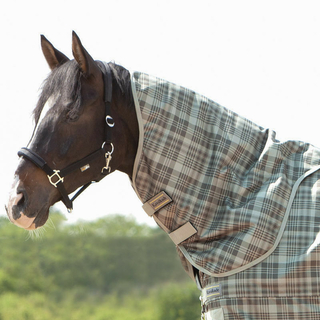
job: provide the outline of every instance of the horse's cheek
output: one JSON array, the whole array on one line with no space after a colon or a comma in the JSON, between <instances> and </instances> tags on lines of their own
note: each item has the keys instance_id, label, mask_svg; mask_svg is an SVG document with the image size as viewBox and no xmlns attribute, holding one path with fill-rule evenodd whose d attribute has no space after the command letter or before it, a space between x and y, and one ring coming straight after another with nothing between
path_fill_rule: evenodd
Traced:
<instances>
[{"instance_id":1,"label":"horse's cheek","mask_svg":"<svg viewBox=\"0 0 320 320\"><path fill-rule=\"evenodd\" d=\"M67 152L68 154L70 148L73 143L73 139L69 139L65 140L61 145L60 148L60 155L63 156L67 155Z\"/></svg>"}]
</instances>

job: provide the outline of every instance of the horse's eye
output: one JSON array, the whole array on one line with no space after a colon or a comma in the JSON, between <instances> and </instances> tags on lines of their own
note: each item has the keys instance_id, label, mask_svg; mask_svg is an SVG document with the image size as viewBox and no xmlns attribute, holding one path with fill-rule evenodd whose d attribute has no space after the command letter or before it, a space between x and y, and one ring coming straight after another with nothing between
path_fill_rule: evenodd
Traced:
<instances>
[{"instance_id":1,"label":"horse's eye","mask_svg":"<svg viewBox=\"0 0 320 320\"><path fill-rule=\"evenodd\" d=\"M74 115L70 115L69 112L66 117L67 121L74 122L78 120L79 116Z\"/></svg>"},{"instance_id":2,"label":"horse's eye","mask_svg":"<svg viewBox=\"0 0 320 320\"><path fill-rule=\"evenodd\" d=\"M79 113L74 111L75 110L68 110L66 113L66 120L70 122L74 122L78 120L79 118Z\"/></svg>"}]
</instances>

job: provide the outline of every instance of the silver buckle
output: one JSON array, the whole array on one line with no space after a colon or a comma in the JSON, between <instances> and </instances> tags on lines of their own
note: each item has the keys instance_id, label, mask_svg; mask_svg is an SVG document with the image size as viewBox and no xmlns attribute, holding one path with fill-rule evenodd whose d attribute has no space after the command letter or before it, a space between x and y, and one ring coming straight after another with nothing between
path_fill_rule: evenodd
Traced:
<instances>
[{"instance_id":1,"label":"silver buckle","mask_svg":"<svg viewBox=\"0 0 320 320\"><path fill-rule=\"evenodd\" d=\"M60 171L61 170L53 170L54 172L51 176L47 175L48 178L50 183L55 187L57 188L57 184L61 182L64 182L64 178L59 175ZM55 175L58 180L54 182L53 180L52 180Z\"/></svg>"}]
</instances>

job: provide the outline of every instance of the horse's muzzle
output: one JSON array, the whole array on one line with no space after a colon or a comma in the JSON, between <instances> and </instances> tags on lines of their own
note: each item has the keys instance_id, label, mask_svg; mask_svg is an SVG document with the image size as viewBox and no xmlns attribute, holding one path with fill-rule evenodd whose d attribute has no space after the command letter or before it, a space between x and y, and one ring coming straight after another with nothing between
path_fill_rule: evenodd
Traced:
<instances>
[{"instance_id":1,"label":"horse's muzzle","mask_svg":"<svg viewBox=\"0 0 320 320\"><path fill-rule=\"evenodd\" d=\"M28 230L32 230L36 229L35 222L34 224L35 217L29 217L24 214L27 204L27 193L22 189L13 188L9 196L8 204L5 208L10 221L16 225L20 227ZM18 185L18 182L16 182L16 185Z\"/></svg>"}]
</instances>

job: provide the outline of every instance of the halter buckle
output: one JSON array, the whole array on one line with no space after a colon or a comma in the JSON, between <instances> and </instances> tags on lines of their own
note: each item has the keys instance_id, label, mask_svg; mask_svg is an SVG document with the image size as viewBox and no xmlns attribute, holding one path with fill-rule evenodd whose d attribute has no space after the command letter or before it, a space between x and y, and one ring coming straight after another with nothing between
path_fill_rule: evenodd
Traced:
<instances>
[{"instance_id":1,"label":"halter buckle","mask_svg":"<svg viewBox=\"0 0 320 320\"><path fill-rule=\"evenodd\" d=\"M47 175L48 178L50 183L55 187L57 188L57 184L61 182L64 182L64 178L59 175L60 171L61 170L53 170L54 173L51 176ZM59 180L56 181L52 181L53 177L55 177Z\"/></svg>"}]
</instances>

